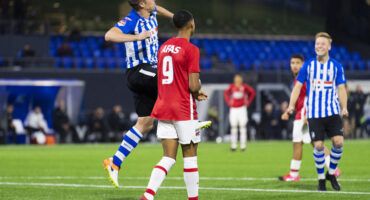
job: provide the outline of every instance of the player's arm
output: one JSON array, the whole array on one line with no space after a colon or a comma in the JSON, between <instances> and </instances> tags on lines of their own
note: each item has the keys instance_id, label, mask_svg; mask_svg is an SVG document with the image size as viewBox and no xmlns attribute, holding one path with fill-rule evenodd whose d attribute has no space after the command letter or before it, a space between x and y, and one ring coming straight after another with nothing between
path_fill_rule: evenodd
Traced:
<instances>
[{"instance_id":1,"label":"player's arm","mask_svg":"<svg viewBox=\"0 0 370 200\"><path fill-rule=\"evenodd\" d=\"M295 84L290 97L290 100L288 108L286 112L288 114L292 114L294 111L296 103L300 93L301 89L303 85L301 82L297 81Z\"/></svg>"},{"instance_id":2,"label":"player's arm","mask_svg":"<svg viewBox=\"0 0 370 200\"><path fill-rule=\"evenodd\" d=\"M199 101L205 100L207 99L207 95L202 91L201 90L201 82L199 78L200 76L200 68L199 61L200 55L199 50L197 47L193 46L189 48L191 49L187 49L187 56L189 68L189 72L188 76L189 80L189 89L193 96L193 97Z\"/></svg>"},{"instance_id":3,"label":"player's arm","mask_svg":"<svg viewBox=\"0 0 370 200\"><path fill-rule=\"evenodd\" d=\"M172 19L174 14L168 10L158 5L157 4L156 8L159 15L162 16L169 18L170 18Z\"/></svg>"},{"instance_id":4,"label":"player's arm","mask_svg":"<svg viewBox=\"0 0 370 200\"><path fill-rule=\"evenodd\" d=\"M341 115L344 117L348 117L347 102L348 99L347 94L346 88L345 86L346 82L346 78L345 78L343 66L339 65L341 66L338 66L337 75L335 82L337 87L338 87L338 96L341 108Z\"/></svg>"},{"instance_id":5,"label":"player's arm","mask_svg":"<svg viewBox=\"0 0 370 200\"><path fill-rule=\"evenodd\" d=\"M307 63L304 63L298 74L296 83L295 84L291 93L290 100L288 108L285 113L286 113L289 115L293 113L294 112L296 103L303 85L306 81L308 76L307 71Z\"/></svg>"},{"instance_id":6,"label":"player's arm","mask_svg":"<svg viewBox=\"0 0 370 200\"><path fill-rule=\"evenodd\" d=\"M105 40L109 42L121 43L126 42L138 41L143 40L146 38L150 37L150 32L146 31L143 32L137 35L131 34L127 34L123 33L120 29L116 27L112 27L111 29L106 32L105 36Z\"/></svg>"},{"instance_id":7,"label":"player's arm","mask_svg":"<svg viewBox=\"0 0 370 200\"><path fill-rule=\"evenodd\" d=\"M338 86L338 96L341 108L341 113L343 117L348 117L347 103L348 97L347 98L347 93L346 89L345 84L342 84Z\"/></svg>"},{"instance_id":8,"label":"player's arm","mask_svg":"<svg viewBox=\"0 0 370 200\"><path fill-rule=\"evenodd\" d=\"M224 91L224 97L225 101L229 106L230 104L230 100L231 90L231 86L229 86L229 88Z\"/></svg>"},{"instance_id":9,"label":"player's arm","mask_svg":"<svg viewBox=\"0 0 370 200\"><path fill-rule=\"evenodd\" d=\"M189 89L192 94L196 99L200 101L205 100L207 99L207 95L202 91L201 90L201 85L199 77L199 73L190 73L189 76Z\"/></svg>"}]
</instances>

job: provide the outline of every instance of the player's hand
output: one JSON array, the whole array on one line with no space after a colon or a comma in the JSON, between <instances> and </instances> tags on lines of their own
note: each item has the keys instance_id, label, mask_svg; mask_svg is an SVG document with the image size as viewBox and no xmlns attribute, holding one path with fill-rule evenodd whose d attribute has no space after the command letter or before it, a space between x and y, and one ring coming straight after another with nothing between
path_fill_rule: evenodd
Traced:
<instances>
[{"instance_id":1,"label":"player's hand","mask_svg":"<svg viewBox=\"0 0 370 200\"><path fill-rule=\"evenodd\" d=\"M292 115L294 111L295 110L293 106L289 106L286 111L287 114Z\"/></svg>"},{"instance_id":2,"label":"player's hand","mask_svg":"<svg viewBox=\"0 0 370 200\"><path fill-rule=\"evenodd\" d=\"M281 119L285 121L289 120L289 114L286 112L284 112L281 117Z\"/></svg>"},{"instance_id":3,"label":"player's hand","mask_svg":"<svg viewBox=\"0 0 370 200\"><path fill-rule=\"evenodd\" d=\"M141 32L138 36L137 34L137 40L140 41L150 37L151 36L151 32L149 31L145 31Z\"/></svg>"},{"instance_id":4,"label":"player's hand","mask_svg":"<svg viewBox=\"0 0 370 200\"><path fill-rule=\"evenodd\" d=\"M349 115L348 111L345 107L345 109L342 109L341 113L342 117L348 117Z\"/></svg>"},{"instance_id":5,"label":"player's hand","mask_svg":"<svg viewBox=\"0 0 370 200\"><path fill-rule=\"evenodd\" d=\"M304 125L307 125L308 124L308 120L307 117L304 117Z\"/></svg>"},{"instance_id":6,"label":"player's hand","mask_svg":"<svg viewBox=\"0 0 370 200\"><path fill-rule=\"evenodd\" d=\"M208 97L204 91L199 91L197 97L196 95L196 99L199 101L202 101L207 100Z\"/></svg>"}]
</instances>

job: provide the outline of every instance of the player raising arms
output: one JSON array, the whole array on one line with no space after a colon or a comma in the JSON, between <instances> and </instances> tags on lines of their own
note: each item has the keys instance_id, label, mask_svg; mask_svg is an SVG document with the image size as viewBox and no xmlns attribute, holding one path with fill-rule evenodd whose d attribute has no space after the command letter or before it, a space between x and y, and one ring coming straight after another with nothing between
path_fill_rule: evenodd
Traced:
<instances>
[{"instance_id":1,"label":"player raising arms","mask_svg":"<svg viewBox=\"0 0 370 200\"><path fill-rule=\"evenodd\" d=\"M300 179L299 172L301 164L303 148L303 144L311 143L311 139L308 131L306 113L306 82L302 87L299 94L295 108L296 113L295 118L293 125L293 132L292 136L293 146L293 158L290 165L290 172L282 177L279 177L280 180L285 181L299 181ZM293 54L290 59L290 67L295 80L294 79L294 83L296 83L296 77L304 62L304 56L297 54ZM330 160L330 153L326 147L325 150L325 164L329 170ZM282 118L284 120L289 120L289 116L287 113L283 113ZM339 169L337 168L334 174L338 177L340 173Z\"/></svg>"},{"instance_id":2,"label":"player raising arms","mask_svg":"<svg viewBox=\"0 0 370 200\"><path fill-rule=\"evenodd\" d=\"M118 149L112 158L105 159L103 162L105 168L109 174L109 178L115 187L119 187L118 178L118 173L121 167L122 162L128 157L132 150L136 147L143 136L153 128L154 119L150 117L154 104L157 98L157 54L159 45L158 38L158 30L157 13L165 17L172 19L173 13L160 6L156 5L154 0L128 0L132 9L129 14L120 21L105 34L105 39L111 42L124 43L126 50L126 57L127 67L126 76L128 88L132 91L134 99L136 112L138 115L138 119L136 123L125 135ZM209 126L209 122L197 124L201 128Z\"/></svg>"},{"instance_id":3,"label":"player raising arms","mask_svg":"<svg viewBox=\"0 0 370 200\"><path fill-rule=\"evenodd\" d=\"M329 180L334 190L340 190L340 186L334 174L338 164L342 156L343 148L343 126L341 116L348 117L347 102L347 94L345 86L346 81L344 73L343 66L337 61L329 57L329 52L331 48L332 39L328 33L322 32L316 34L315 39L315 51L317 56L305 62L298 74L297 81L293 89L290 100L289 106L286 113L293 113L301 88L305 82L307 85L307 115L310 135L314 145L314 152L313 154L318 175L318 191L326 191L326 180ZM324 141L325 135L331 138L332 143L332 147L330 155L330 167L325 177L324 170L324 166L325 160L324 155Z\"/></svg>"},{"instance_id":4,"label":"player raising arms","mask_svg":"<svg viewBox=\"0 0 370 200\"><path fill-rule=\"evenodd\" d=\"M185 10L181 10L174 15L173 20L175 26L178 30L178 36L167 40L160 48L158 57L159 61L158 66L158 98L152 112L152 116L158 120L157 136L161 141L163 149L163 156L154 168L151 175L147 188L141 199L144 200L152 200L161 184L176 161L178 145L181 145L184 163L184 179L187 189L188 199L194 200L198 200L199 177L197 161L197 147L200 140L200 133L196 130L197 122L196 100L206 100L207 96L200 91L201 87L199 76L200 71L199 64L199 49L188 41L195 30L195 24L194 19L191 13Z\"/></svg>"},{"instance_id":5,"label":"player raising arms","mask_svg":"<svg viewBox=\"0 0 370 200\"><path fill-rule=\"evenodd\" d=\"M247 108L252 102L255 96L255 90L247 84L243 83L242 75L238 74L234 76L234 83L230 85L228 89L224 91L224 98L226 102L230 107L229 118L231 129L231 151L235 151L237 147L238 129L239 125L240 139L240 148L243 152L246 148L247 138L247 130L246 126L248 121L248 115Z\"/></svg>"}]
</instances>

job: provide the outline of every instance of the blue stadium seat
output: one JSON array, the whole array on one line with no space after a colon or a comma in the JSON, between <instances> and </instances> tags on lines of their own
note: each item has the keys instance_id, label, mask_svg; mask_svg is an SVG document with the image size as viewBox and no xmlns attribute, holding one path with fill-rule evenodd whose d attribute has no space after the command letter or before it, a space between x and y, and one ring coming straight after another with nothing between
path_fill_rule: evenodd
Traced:
<instances>
[{"instance_id":1,"label":"blue stadium seat","mask_svg":"<svg viewBox=\"0 0 370 200\"><path fill-rule=\"evenodd\" d=\"M81 56L87 58L88 57L92 57L93 54L92 53L89 49L83 49L81 52Z\"/></svg>"},{"instance_id":2,"label":"blue stadium seat","mask_svg":"<svg viewBox=\"0 0 370 200\"><path fill-rule=\"evenodd\" d=\"M104 50L102 54L104 55L102 56L106 58L110 58L114 57L113 51L111 49L108 49Z\"/></svg>"},{"instance_id":3,"label":"blue stadium seat","mask_svg":"<svg viewBox=\"0 0 370 200\"><path fill-rule=\"evenodd\" d=\"M63 66L62 58L58 57L57 56L54 60L54 66L58 68L62 68Z\"/></svg>"},{"instance_id":4,"label":"blue stadium seat","mask_svg":"<svg viewBox=\"0 0 370 200\"><path fill-rule=\"evenodd\" d=\"M94 59L91 57L87 58L84 58L84 66L88 69L93 69L94 67Z\"/></svg>"},{"instance_id":5,"label":"blue stadium seat","mask_svg":"<svg viewBox=\"0 0 370 200\"><path fill-rule=\"evenodd\" d=\"M100 49L95 49L93 52L93 56L97 58L98 57L102 57L102 53Z\"/></svg>"},{"instance_id":6,"label":"blue stadium seat","mask_svg":"<svg viewBox=\"0 0 370 200\"><path fill-rule=\"evenodd\" d=\"M82 69L84 66L85 65L84 62L83 58L77 57L79 58L75 58L74 60L74 64L75 68L80 69Z\"/></svg>"},{"instance_id":7,"label":"blue stadium seat","mask_svg":"<svg viewBox=\"0 0 370 200\"><path fill-rule=\"evenodd\" d=\"M299 53L305 56L306 59L313 57L315 55L314 48L314 42L301 40L296 41L276 40L262 40L240 39L215 39L193 38L191 42L199 47L202 53L201 62L202 69L212 69L212 64L211 57L215 55L220 62L231 62L234 66L236 70L247 70L256 69L276 70L278 69L289 70L289 58L294 53ZM94 68L102 69L107 68L126 68L124 57L125 57L125 48L123 44L113 44L114 49L108 49L102 50L101 48L104 41L104 37L90 36L85 36L79 41L69 42L73 50L76 59L69 58L63 59L56 59L55 64L56 67L72 68L74 66L77 68L85 67L89 69ZM358 52L351 52L345 46L337 45L333 45L331 52L332 57L343 63L345 68L351 70L363 70L370 69L370 61L364 60ZM49 54L54 57L57 57L57 49L63 42L67 41L65 36L50 36ZM160 43L166 41L161 38Z\"/></svg>"},{"instance_id":8,"label":"blue stadium seat","mask_svg":"<svg viewBox=\"0 0 370 200\"><path fill-rule=\"evenodd\" d=\"M117 63L115 58L107 58L106 61L106 65L108 69L116 69L117 67Z\"/></svg>"},{"instance_id":9,"label":"blue stadium seat","mask_svg":"<svg viewBox=\"0 0 370 200\"><path fill-rule=\"evenodd\" d=\"M200 60L200 65L202 69L208 70L212 68L212 63L210 59L206 57L202 58Z\"/></svg>"},{"instance_id":10,"label":"blue stadium seat","mask_svg":"<svg viewBox=\"0 0 370 200\"><path fill-rule=\"evenodd\" d=\"M98 69L102 69L106 68L106 62L104 58L97 58L95 61L96 68Z\"/></svg>"},{"instance_id":11,"label":"blue stadium seat","mask_svg":"<svg viewBox=\"0 0 370 200\"><path fill-rule=\"evenodd\" d=\"M66 69L71 69L73 66L73 58L71 57L63 57L62 59L63 67Z\"/></svg>"}]
</instances>

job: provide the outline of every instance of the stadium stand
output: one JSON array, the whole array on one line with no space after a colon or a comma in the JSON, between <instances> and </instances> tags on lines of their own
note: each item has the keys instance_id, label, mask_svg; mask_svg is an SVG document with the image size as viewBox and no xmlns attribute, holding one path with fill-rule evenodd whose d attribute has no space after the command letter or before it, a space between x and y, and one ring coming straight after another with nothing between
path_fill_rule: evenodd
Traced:
<instances>
[{"instance_id":1,"label":"stadium stand","mask_svg":"<svg viewBox=\"0 0 370 200\"><path fill-rule=\"evenodd\" d=\"M226 63L230 62L234 66L235 70L271 70L278 69L289 70L288 60L290 55L296 53L300 53L308 58L313 56L314 42L307 40L261 40L239 39L205 39L194 39L192 42L201 48L203 52L201 62L203 69L212 69L212 62L211 58L214 56L222 63ZM80 41L74 41L68 42L66 37L60 35L56 36L52 36L50 40L50 47L49 51L50 55L56 59L55 67L68 69L75 68L79 69L84 68L90 69L94 68L101 69L116 69L124 66L124 62L125 50L123 45L115 44L108 48L103 47L104 41L103 37L93 36L88 36L82 37ZM334 45L331 51L332 56L343 63L346 70L365 70L370 69L370 60L367 61L361 58L358 52L349 50L345 47L340 45ZM72 48L73 56L61 57L57 54L59 47L66 42Z\"/></svg>"}]
</instances>

